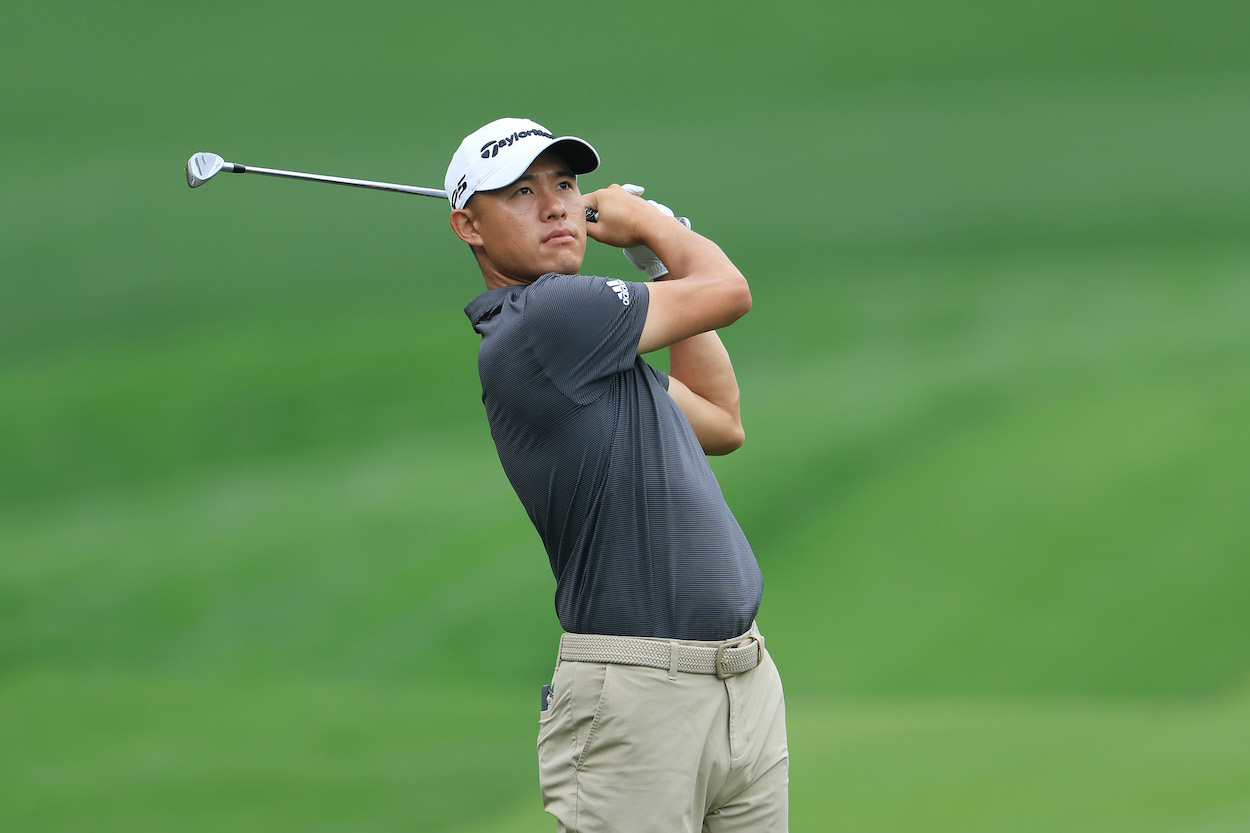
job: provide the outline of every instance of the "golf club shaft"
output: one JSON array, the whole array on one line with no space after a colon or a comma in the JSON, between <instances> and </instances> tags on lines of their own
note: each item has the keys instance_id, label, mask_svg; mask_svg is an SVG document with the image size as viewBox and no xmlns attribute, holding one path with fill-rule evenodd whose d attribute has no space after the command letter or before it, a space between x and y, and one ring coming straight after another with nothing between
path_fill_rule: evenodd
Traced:
<instances>
[{"instance_id":1,"label":"golf club shaft","mask_svg":"<svg viewBox=\"0 0 1250 833\"><path fill-rule=\"evenodd\" d=\"M221 169L234 173L249 173L276 177L343 185L370 189L414 194L444 199L448 197L445 190L432 188L324 175L267 168L226 162ZM598 213L594 208L586 207L585 212L586 220L593 223L598 221Z\"/></svg>"},{"instance_id":2,"label":"golf club shaft","mask_svg":"<svg viewBox=\"0 0 1250 833\"><path fill-rule=\"evenodd\" d=\"M184 168L189 188L197 188L222 171L233 173L249 173L275 177L343 185L368 189L405 193L447 199L447 192L441 189L382 182L244 165L225 161L220 155L209 152L197 152L191 156ZM585 207L586 222L598 222L598 212L593 208Z\"/></svg>"},{"instance_id":3,"label":"golf club shaft","mask_svg":"<svg viewBox=\"0 0 1250 833\"><path fill-rule=\"evenodd\" d=\"M370 189L407 193L447 199L446 191L439 189L323 175L244 165L236 163L227 163L223 170L235 173L249 173L284 178L330 183Z\"/></svg>"}]
</instances>

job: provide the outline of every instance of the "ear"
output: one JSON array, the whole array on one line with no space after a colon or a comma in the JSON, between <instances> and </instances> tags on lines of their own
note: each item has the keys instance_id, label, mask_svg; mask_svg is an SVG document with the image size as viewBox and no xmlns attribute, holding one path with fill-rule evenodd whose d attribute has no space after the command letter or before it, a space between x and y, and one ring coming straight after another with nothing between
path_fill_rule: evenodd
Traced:
<instances>
[{"instance_id":1,"label":"ear","mask_svg":"<svg viewBox=\"0 0 1250 833\"><path fill-rule=\"evenodd\" d=\"M453 210L450 216L450 224L454 232L461 240L474 247L478 247L483 245L482 237L476 226L473 216L467 209L462 208Z\"/></svg>"}]
</instances>

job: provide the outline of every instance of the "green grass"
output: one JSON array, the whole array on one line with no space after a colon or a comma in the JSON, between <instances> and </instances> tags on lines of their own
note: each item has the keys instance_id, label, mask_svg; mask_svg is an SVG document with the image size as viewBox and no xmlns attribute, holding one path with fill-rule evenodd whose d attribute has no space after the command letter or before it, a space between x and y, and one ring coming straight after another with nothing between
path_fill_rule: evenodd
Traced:
<instances>
[{"instance_id":1,"label":"green grass","mask_svg":"<svg viewBox=\"0 0 1250 833\"><path fill-rule=\"evenodd\" d=\"M135 674L32 675L2 688L3 739L28 751L20 766L5 767L7 822L16 829L70 830L390 830L398 827L494 833L546 829L531 776L535 697L509 697L505 687L426 685L416 682L367 685L344 679L305 682ZM1245 702L1174 706L1123 703L891 701L815 701L791 698L792 781L794 829L1092 831L1137 833L1241 830L1250 820L1243 776L1250 718ZM34 711L46 720L20 720Z\"/></svg>"},{"instance_id":2,"label":"green grass","mask_svg":"<svg viewBox=\"0 0 1250 833\"><path fill-rule=\"evenodd\" d=\"M496 115L528 115L594 142L606 163L582 185L637 181L723 245L751 279L755 309L726 334L743 390L748 445L713 465L766 573L762 623L788 687L794 830L1221 833L1250 827L1250 684L1246 496L1250 489L1247 201L1250 75L1242 7L1224 1L1140 9L1072 2L1031 9L966 1L935 5L557 4L542 9L372 4L351 11L279 4L134 9L75 4L13 9L0 36L6 172L0 195L0 827L25 831L544 830L533 754L536 690L550 671L557 627L547 561L492 452L475 376L475 337L460 310L481 284L437 201L235 176L188 192L180 167L198 149L254 164L438 186L450 151L466 132ZM593 249L587 270L628 275L619 253Z\"/></svg>"},{"instance_id":3,"label":"green grass","mask_svg":"<svg viewBox=\"0 0 1250 833\"><path fill-rule=\"evenodd\" d=\"M792 740L793 791L822 797L795 809L793 829L1021 831L1027 833L1049 831L1152 833L1156 831L1235 831L1250 823L1250 805L1243 785L1248 711L1244 702L1173 707L1118 703L1086 703L889 701L867 704L854 702L793 709L808 732Z\"/></svg>"},{"instance_id":4,"label":"green grass","mask_svg":"<svg viewBox=\"0 0 1250 833\"><path fill-rule=\"evenodd\" d=\"M15 829L66 830L319 830L464 829L465 805L456 797L472 794L471 813L487 820L510 809L520 791L494 786L522 783L527 775L525 711L500 700L498 692L447 685L363 686L346 681L291 684L263 680L143 675L80 674L70 678L36 674L4 689L6 741L28 751L20 766L6 766L6 824ZM484 788L465 790L468 772ZM34 710L46 717L36 722L19 719Z\"/></svg>"}]
</instances>

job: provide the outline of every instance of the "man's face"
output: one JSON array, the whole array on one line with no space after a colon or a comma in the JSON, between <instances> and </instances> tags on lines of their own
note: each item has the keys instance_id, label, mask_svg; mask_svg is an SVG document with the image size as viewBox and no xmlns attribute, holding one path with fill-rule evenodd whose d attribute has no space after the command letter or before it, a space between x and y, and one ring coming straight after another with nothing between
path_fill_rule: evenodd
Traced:
<instances>
[{"instance_id":1,"label":"man's face","mask_svg":"<svg viewBox=\"0 0 1250 833\"><path fill-rule=\"evenodd\" d=\"M553 151L547 151L538 157L518 180L503 188L474 194L469 211L489 265L505 278L529 284L546 273L576 274L581 269L586 247L584 203L574 175L565 161Z\"/></svg>"}]
</instances>

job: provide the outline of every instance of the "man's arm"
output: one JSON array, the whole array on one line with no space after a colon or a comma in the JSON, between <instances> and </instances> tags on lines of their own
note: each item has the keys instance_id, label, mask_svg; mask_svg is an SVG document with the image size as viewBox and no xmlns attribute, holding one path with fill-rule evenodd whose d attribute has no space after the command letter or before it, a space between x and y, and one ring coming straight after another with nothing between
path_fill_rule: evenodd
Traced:
<instances>
[{"instance_id":1,"label":"man's arm","mask_svg":"<svg viewBox=\"0 0 1250 833\"><path fill-rule=\"evenodd\" d=\"M649 309L637 350L641 354L670 346L670 393L693 427L702 446L707 454L726 454L741 446L744 439L739 406L739 392L731 361L715 330L733 323L751 308L751 295L746 279L717 245L615 185L587 195L587 203L599 210L600 223L586 228L595 239L622 248L642 244L648 246L667 266L670 274L650 284Z\"/></svg>"},{"instance_id":2,"label":"man's arm","mask_svg":"<svg viewBox=\"0 0 1250 833\"><path fill-rule=\"evenodd\" d=\"M670 347L669 393L689 421L706 454L713 455L727 454L741 447L745 439L739 408L739 390L729 356L716 332L709 331L684 340Z\"/></svg>"}]
</instances>

